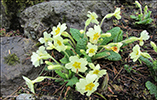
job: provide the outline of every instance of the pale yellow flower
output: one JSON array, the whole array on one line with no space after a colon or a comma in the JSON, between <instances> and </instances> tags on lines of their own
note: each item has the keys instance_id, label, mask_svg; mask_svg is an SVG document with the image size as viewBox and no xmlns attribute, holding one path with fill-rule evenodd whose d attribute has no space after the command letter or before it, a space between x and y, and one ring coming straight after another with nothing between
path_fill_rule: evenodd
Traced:
<instances>
[{"instance_id":1,"label":"pale yellow flower","mask_svg":"<svg viewBox=\"0 0 157 100\"><path fill-rule=\"evenodd\" d=\"M94 54L95 56L96 51L97 53L98 46L97 45L93 45L90 43L87 44L88 49L86 50L86 54L87 52L89 56L92 57Z\"/></svg>"},{"instance_id":2,"label":"pale yellow flower","mask_svg":"<svg viewBox=\"0 0 157 100\"><path fill-rule=\"evenodd\" d=\"M96 91L98 86L99 86L99 83L95 80L97 80L97 75L92 74L94 75L87 74L86 78L84 79L81 78L79 81L79 82L76 83L76 87L77 91L79 91L83 96L85 92L86 93L87 91L87 94L85 95L89 96L94 92Z\"/></svg>"},{"instance_id":3,"label":"pale yellow flower","mask_svg":"<svg viewBox=\"0 0 157 100\"><path fill-rule=\"evenodd\" d=\"M65 66L67 69L71 69L72 71L76 73L77 71L80 72L85 72L87 69L86 65L87 65L88 62L87 62L86 58L79 58L76 56L70 56L69 59L70 62L65 65Z\"/></svg>"},{"instance_id":4,"label":"pale yellow flower","mask_svg":"<svg viewBox=\"0 0 157 100\"><path fill-rule=\"evenodd\" d=\"M116 8L115 12L114 13L110 13L105 16L105 18L109 18L113 16L115 16L118 20L121 19L121 14L120 16L121 11L120 13L120 8Z\"/></svg>"},{"instance_id":5,"label":"pale yellow flower","mask_svg":"<svg viewBox=\"0 0 157 100\"><path fill-rule=\"evenodd\" d=\"M59 52L67 50L66 49L66 48L64 44L63 43L63 38L61 36L58 36L53 38L54 39L54 43L55 49L57 49Z\"/></svg>"},{"instance_id":6,"label":"pale yellow flower","mask_svg":"<svg viewBox=\"0 0 157 100\"><path fill-rule=\"evenodd\" d=\"M145 30L141 32L141 35L139 39L140 41L140 46L143 46L144 43L143 40L147 40L151 37L147 34L150 34Z\"/></svg>"},{"instance_id":7,"label":"pale yellow flower","mask_svg":"<svg viewBox=\"0 0 157 100\"><path fill-rule=\"evenodd\" d=\"M55 46L50 42L48 42L48 45L46 49L49 50L51 50L55 48Z\"/></svg>"},{"instance_id":8,"label":"pale yellow flower","mask_svg":"<svg viewBox=\"0 0 157 100\"><path fill-rule=\"evenodd\" d=\"M98 76L98 78L99 78L106 74L106 70L100 70L100 66L101 65L97 64L91 72L90 70L89 74L93 75L91 74L94 74Z\"/></svg>"},{"instance_id":9,"label":"pale yellow flower","mask_svg":"<svg viewBox=\"0 0 157 100\"><path fill-rule=\"evenodd\" d=\"M47 59L52 57L46 52L48 51L46 51L44 46L40 46L38 50L36 51L39 56L43 59Z\"/></svg>"},{"instance_id":10,"label":"pale yellow flower","mask_svg":"<svg viewBox=\"0 0 157 100\"><path fill-rule=\"evenodd\" d=\"M132 60L133 58L133 62L137 61L137 60L141 55L141 53L140 48L138 44L135 44L137 45L133 47L133 52L131 53L130 54Z\"/></svg>"},{"instance_id":11,"label":"pale yellow flower","mask_svg":"<svg viewBox=\"0 0 157 100\"><path fill-rule=\"evenodd\" d=\"M107 50L112 50L117 53L119 52L120 48L120 47L124 44L120 42L118 43L110 43L107 45L103 47Z\"/></svg>"},{"instance_id":12,"label":"pale yellow flower","mask_svg":"<svg viewBox=\"0 0 157 100\"><path fill-rule=\"evenodd\" d=\"M34 51L31 57L31 61L35 67L40 66L38 65L43 64L43 62L42 58L36 53Z\"/></svg>"},{"instance_id":13,"label":"pale yellow flower","mask_svg":"<svg viewBox=\"0 0 157 100\"><path fill-rule=\"evenodd\" d=\"M59 36L63 33L62 32L66 30L66 28L67 28L65 23L64 22L61 26L60 22L57 26L58 27L53 27L53 30L51 34L53 34L53 37L58 36Z\"/></svg>"},{"instance_id":14,"label":"pale yellow flower","mask_svg":"<svg viewBox=\"0 0 157 100\"><path fill-rule=\"evenodd\" d=\"M97 19L98 17L96 13L94 12L90 13L92 12L88 11L87 17L89 17L86 22L87 23L85 23L87 27L90 23L90 22L93 23L99 24L98 20Z\"/></svg>"},{"instance_id":15,"label":"pale yellow flower","mask_svg":"<svg viewBox=\"0 0 157 100\"><path fill-rule=\"evenodd\" d=\"M39 48L40 49L35 52L34 51L31 57L31 60L34 66L36 67L40 65L41 64L43 64L43 60L41 59L47 59L52 57L46 52L46 51L44 46L40 46Z\"/></svg>"},{"instance_id":16,"label":"pale yellow flower","mask_svg":"<svg viewBox=\"0 0 157 100\"><path fill-rule=\"evenodd\" d=\"M44 37L45 38L40 37L42 38L39 38L40 43L43 43L41 44L45 43L46 48L48 46L48 42L52 42L53 38L52 40L51 34L49 34L46 32L43 33Z\"/></svg>"},{"instance_id":17,"label":"pale yellow flower","mask_svg":"<svg viewBox=\"0 0 157 100\"><path fill-rule=\"evenodd\" d=\"M95 26L97 25L94 25L94 30L93 28L89 28L88 33L87 31L87 36L90 37L90 42L96 44L101 35L101 33L100 35L101 29L99 25Z\"/></svg>"}]
</instances>

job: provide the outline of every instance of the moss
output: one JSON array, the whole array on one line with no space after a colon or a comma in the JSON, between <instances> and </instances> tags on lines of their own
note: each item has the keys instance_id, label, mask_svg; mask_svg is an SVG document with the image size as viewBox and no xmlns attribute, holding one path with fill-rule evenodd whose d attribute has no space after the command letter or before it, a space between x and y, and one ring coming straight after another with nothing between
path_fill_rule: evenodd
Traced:
<instances>
[{"instance_id":1,"label":"moss","mask_svg":"<svg viewBox=\"0 0 157 100\"><path fill-rule=\"evenodd\" d=\"M11 54L7 55L9 56L4 57L4 62L9 65L15 65L16 63L20 63L19 59L16 55L15 53Z\"/></svg>"}]
</instances>

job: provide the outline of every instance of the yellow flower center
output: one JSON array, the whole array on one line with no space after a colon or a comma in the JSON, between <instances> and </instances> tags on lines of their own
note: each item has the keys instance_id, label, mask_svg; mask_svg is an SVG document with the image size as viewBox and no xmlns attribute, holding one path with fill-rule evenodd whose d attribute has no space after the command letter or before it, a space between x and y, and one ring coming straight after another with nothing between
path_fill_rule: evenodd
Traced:
<instances>
[{"instance_id":1,"label":"yellow flower center","mask_svg":"<svg viewBox=\"0 0 157 100\"><path fill-rule=\"evenodd\" d=\"M99 72L99 70L96 70L92 73L94 74L98 74Z\"/></svg>"},{"instance_id":2,"label":"yellow flower center","mask_svg":"<svg viewBox=\"0 0 157 100\"><path fill-rule=\"evenodd\" d=\"M137 51L136 54L137 55L140 53Z\"/></svg>"},{"instance_id":3,"label":"yellow flower center","mask_svg":"<svg viewBox=\"0 0 157 100\"><path fill-rule=\"evenodd\" d=\"M71 66L73 66L77 69L82 67L80 65L82 64L78 62L76 62Z\"/></svg>"},{"instance_id":4,"label":"yellow flower center","mask_svg":"<svg viewBox=\"0 0 157 100\"><path fill-rule=\"evenodd\" d=\"M92 15L91 14L91 19L94 20L96 18Z\"/></svg>"},{"instance_id":5,"label":"yellow flower center","mask_svg":"<svg viewBox=\"0 0 157 100\"><path fill-rule=\"evenodd\" d=\"M62 45L61 41L57 40L57 43L60 47Z\"/></svg>"},{"instance_id":6,"label":"yellow flower center","mask_svg":"<svg viewBox=\"0 0 157 100\"><path fill-rule=\"evenodd\" d=\"M95 34L94 35L93 41L94 40L99 40L97 39L101 36L97 33Z\"/></svg>"},{"instance_id":7,"label":"yellow flower center","mask_svg":"<svg viewBox=\"0 0 157 100\"><path fill-rule=\"evenodd\" d=\"M116 47L112 47L111 49L116 52L117 50L118 52L118 48Z\"/></svg>"},{"instance_id":8,"label":"yellow flower center","mask_svg":"<svg viewBox=\"0 0 157 100\"><path fill-rule=\"evenodd\" d=\"M94 84L92 82L88 84L85 86L85 90L87 90L85 91L90 90L91 92L92 88L96 85Z\"/></svg>"},{"instance_id":9,"label":"yellow flower center","mask_svg":"<svg viewBox=\"0 0 157 100\"><path fill-rule=\"evenodd\" d=\"M56 30L55 31L57 36L60 32L60 28L58 26Z\"/></svg>"},{"instance_id":10,"label":"yellow flower center","mask_svg":"<svg viewBox=\"0 0 157 100\"><path fill-rule=\"evenodd\" d=\"M94 53L95 50L92 48L89 50L89 53Z\"/></svg>"},{"instance_id":11,"label":"yellow flower center","mask_svg":"<svg viewBox=\"0 0 157 100\"><path fill-rule=\"evenodd\" d=\"M45 38L45 42L48 42L48 38Z\"/></svg>"}]
</instances>

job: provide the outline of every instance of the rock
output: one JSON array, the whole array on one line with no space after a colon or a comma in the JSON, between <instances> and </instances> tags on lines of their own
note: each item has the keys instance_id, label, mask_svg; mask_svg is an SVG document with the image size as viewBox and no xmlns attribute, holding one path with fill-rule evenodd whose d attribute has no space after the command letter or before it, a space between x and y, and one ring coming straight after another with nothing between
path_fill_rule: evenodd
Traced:
<instances>
[{"instance_id":1,"label":"rock","mask_svg":"<svg viewBox=\"0 0 157 100\"><path fill-rule=\"evenodd\" d=\"M50 96L44 95L40 97L39 100L57 100L59 99L53 96ZM61 100L62 100L62 99L61 98Z\"/></svg>"},{"instance_id":2,"label":"rock","mask_svg":"<svg viewBox=\"0 0 157 100\"><path fill-rule=\"evenodd\" d=\"M35 100L35 96L34 98L33 94L28 94L24 93L19 95L16 97L16 100Z\"/></svg>"},{"instance_id":3,"label":"rock","mask_svg":"<svg viewBox=\"0 0 157 100\"><path fill-rule=\"evenodd\" d=\"M100 1L53 1L45 2L35 5L24 10L20 15L21 20L20 21L21 24L24 29L24 33L27 37L35 39L39 39L42 35L43 30L48 30L52 28L53 26L57 26L59 22L62 23L66 23L68 27L69 28L84 29L85 22L87 19L87 12L89 11L97 13L99 17L98 20L101 21L101 20L105 15L109 13L114 12L115 8L114 9L115 1L102 1L98 0ZM112 20L105 20L102 28L104 32L105 32L113 26Z\"/></svg>"},{"instance_id":4,"label":"rock","mask_svg":"<svg viewBox=\"0 0 157 100\"><path fill-rule=\"evenodd\" d=\"M1 19L0 24L0 28L2 28L9 29L10 25L10 22L6 14L6 10L4 6L3 7L2 2L0 2L0 15Z\"/></svg>"},{"instance_id":5,"label":"rock","mask_svg":"<svg viewBox=\"0 0 157 100\"><path fill-rule=\"evenodd\" d=\"M35 46L33 45L37 44L33 41L32 40L20 37L1 37L1 43L0 41L1 49L1 68L1 77L0 75L1 83L1 92L0 96L4 96L3 97L7 96L11 94L16 90L18 89L18 87L24 84L25 84L25 82L21 75L23 75L31 79L35 79L41 70L42 67L35 68L30 60L30 56L32 52L36 50ZM7 55L15 55L16 63L8 65L4 59L5 58L9 56ZM9 54L9 49L10 51L11 54Z\"/></svg>"}]
</instances>

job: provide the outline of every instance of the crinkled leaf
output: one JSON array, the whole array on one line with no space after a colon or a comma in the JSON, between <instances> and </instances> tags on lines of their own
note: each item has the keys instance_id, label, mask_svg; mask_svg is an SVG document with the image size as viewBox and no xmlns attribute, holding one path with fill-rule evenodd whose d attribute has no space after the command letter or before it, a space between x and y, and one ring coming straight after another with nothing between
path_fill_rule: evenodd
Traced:
<instances>
[{"instance_id":1,"label":"crinkled leaf","mask_svg":"<svg viewBox=\"0 0 157 100\"><path fill-rule=\"evenodd\" d=\"M119 42L123 40L123 31L121 29L117 36L113 39L113 42Z\"/></svg>"},{"instance_id":2,"label":"crinkled leaf","mask_svg":"<svg viewBox=\"0 0 157 100\"><path fill-rule=\"evenodd\" d=\"M153 65L152 61L151 63L150 60L142 56L141 56L138 58L142 61L152 70L153 66Z\"/></svg>"},{"instance_id":3,"label":"crinkled leaf","mask_svg":"<svg viewBox=\"0 0 157 100\"><path fill-rule=\"evenodd\" d=\"M157 60L156 60L154 61L153 62L153 66L154 64L153 68L156 72L157 70Z\"/></svg>"},{"instance_id":4,"label":"crinkled leaf","mask_svg":"<svg viewBox=\"0 0 157 100\"><path fill-rule=\"evenodd\" d=\"M55 70L55 71L61 78L66 79L65 73L64 75L60 70Z\"/></svg>"},{"instance_id":5,"label":"crinkled leaf","mask_svg":"<svg viewBox=\"0 0 157 100\"><path fill-rule=\"evenodd\" d=\"M89 63L92 63L92 60L90 56L86 55L85 56L85 57Z\"/></svg>"},{"instance_id":6,"label":"crinkled leaf","mask_svg":"<svg viewBox=\"0 0 157 100\"><path fill-rule=\"evenodd\" d=\"M110 52L106 50L107 51L100 52L102 53L98 53L93 57L91 58L93 59L100 59L106 57L110 55Z\"/></svg>"},{"instance_id":7,"label":"crinkled leaf","mask_svg":"<svg viewBox=\"0 0 157 100\"><path fill-rule=\"evenodd\" d=\"M154 94L156 99L157 99L157 86L156 86L152 83L149 81L148 80L145 84L150 93L150 94Z\"/></svg>"},{"instance_id":8,"label":"crinkled leaf","mask_svg":"<svg viewBox=\"0 0 157 100\"><path fill-rule=\"evenodd\" d=\"M76 53L80 55L81 55L80 51L81 49L85 50L86 48L87 42L87 38L81 38L83 39L79 39L77 42L76 47Z\"/></svg>"},{"instance_id":9,"label":"crinkled leaf","mask_svg":"<svg viewBox=\"0 0 157 100\"><path fill-rule=\"evenodd\" d=\"M82 34L81 35L80 30L72 28L70 28L70 32L73 38L77 41L81 40L80 39L84 37L84 34Z\"/></svg>"},{"instance_id":10,"label":"crinkled leaf","mask_svg":"<svg viewBox=\"0 0 157 100\"><path fill-rule=\"evenodd\" d=\"M116 37L121 31L122 30L118 27L115 27L110 30L105 33L111 33L111 36L109 37L104 37L102 42L101 45L105 45Z\"/></svg>"},{"instance_id":11,"label":"crinkled leaf","mask_svg":"<svg viewBox=\"0 0 157 100\"><path fill-rule=\"evenodd\" d=\"M106 59L113 61L117 61L121 60L121 55L120 54L113 51L107 51L111 54L108 56L103 58Z\"/></svg>"},{"instance_id":12,"label":"crinkled leaf","mask_svg":"<svg viewBox=\"0 0 157 100\"><path fill-rule=\"evenodd\" d=\"M139 59L140 60L144 62L148 67L151 72L151 74L154 78L156 82L157 81L157 77L156 72L155 72L153 63L152 62L151 63L149 59L142 56L140 56Z\"/></svg>"},{"instance_id":13,"label":"crinkled leaf","mask_svg":"<svg viewBox=\"0 0 157 100\"><path fill-rule=\"evenodd\" d=\"M60 58L60 62L63 64L65 64L69 62L69 60L67 56L65 55L61 60Z\"/></svg>"},{"instance_id":14,"label":"crinkled leaf","mask_svg":"<svg viewBox=\"0 0 157 100\"><path fill-rule=\"evenodd\" d=\"M77 83L79 81L77 77L72 77L71 79L67 80L64 80L64 82L68 82L67 81L69 82L65 85L67 86L70 86L71 87Z\"/></svg>"}]
</instances>

